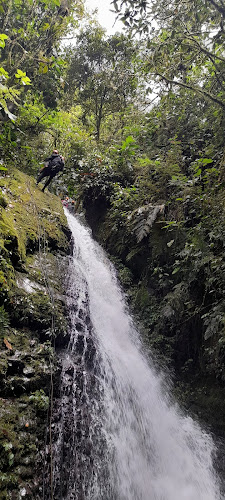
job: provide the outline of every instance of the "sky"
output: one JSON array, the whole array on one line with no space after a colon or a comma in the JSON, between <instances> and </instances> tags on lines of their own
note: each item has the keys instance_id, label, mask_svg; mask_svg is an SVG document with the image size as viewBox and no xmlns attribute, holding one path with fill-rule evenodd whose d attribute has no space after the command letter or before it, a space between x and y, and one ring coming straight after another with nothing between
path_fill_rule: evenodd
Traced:
<instances>
[{"instance_id":1,"label":"sky","mask_svg":"<svg viewBox=\"0 0 225 500\"><path fill-rule=\"evenodd\" d=\"M121 31L122 29L123 24L121 22L117 21L113 27L116 17L116 15L109 11L114 8L110 4L110 0L85 0L86 7L87 7L89 11L93 11L94 9L98 8L98 13L97 18L101 26L107 30L107 34L109 35L113 34L117 31Z\"/></svg>"}]
</instances>

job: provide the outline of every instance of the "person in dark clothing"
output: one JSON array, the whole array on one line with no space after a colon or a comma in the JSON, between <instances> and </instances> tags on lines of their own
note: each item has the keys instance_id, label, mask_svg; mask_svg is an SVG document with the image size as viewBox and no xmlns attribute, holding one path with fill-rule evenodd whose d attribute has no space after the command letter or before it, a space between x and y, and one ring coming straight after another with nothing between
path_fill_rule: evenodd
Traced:
<instances>
[{"instance_id":1,"label":"person in dark clothing","mask_svg":"<svg viewBox=\"0 0 225 500\"><path fill-rule=\"evenodd\" d=\"M45 165L41 170L37 179L37 184L45 177L49 177L46 182L42 189L43 193L45 189L48 186L52 179L56 176L58 172L63 171L65 165L64 161L64 157L60 156L57 150L54 150L51 156L47 158L44 160L45 164Z\"/></svg>"}]
</instances>

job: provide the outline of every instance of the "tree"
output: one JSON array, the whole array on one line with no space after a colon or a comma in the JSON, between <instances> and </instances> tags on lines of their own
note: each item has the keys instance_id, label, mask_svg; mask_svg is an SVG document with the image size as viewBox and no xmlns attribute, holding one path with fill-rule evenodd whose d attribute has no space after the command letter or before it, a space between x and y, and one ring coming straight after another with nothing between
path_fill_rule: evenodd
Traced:
<instances>
[{"instance_id":1,"label":"tree","mask_svg":"<svg viewBox=\"0 0 225 500\"><path fill-rule=\"evenodd\" d=\"M47 72L48 66L52 62L48 59L53 55L53 50L56 46L67 28L69 22L75 20L74 16L81 17L83 10L83 0L68 0L64 1L56 0L50 0L31 2L28 0L12 0L8 2L1 0L0 5L0 9L3 15L0 21L0 31L6 34L8 38L8 42L5 48L3 56L7 69L12 70L19 65L23 64L30 68L28 61L32 61L32 66L38 66L43 73Z\"/></svg>"},{"instance_id":2,"label":"tree","mask_svg":"<svg viewBox=\"0 0 225 500\"><path fill-rule=\"evenodd\" d=\"M95 133L97 141L99 140L102 121L111 114L122 112L127 106L135 94L137 86L137 79L133 62L133 57L136 50L136 46L132 41L121 34L117 34L107 38L103 29L99 27L94 29L91 27L81 33L78 37L75 49L70 49L71 53L71 60L69 68L67 81L70 92L75 92L75 101L82 105L84 121L92 112L95 122Z\"/></svg>"},{"instance_id":3,"label":"tree","mask_svg":"<svg viewBox=\"0 0 225 500\"><path fill-rule=\"evenodd\" d=\"M75 23L75 15L77 19L83 14L83 0L68 0L60 2L60 0L39 0L35 2L27 0L11 0L8 2L5 0L0 0L0 45L2 65L0 69L0 81L4 83L0 90L1 108L8 114L9 118L14 119L12 112L18 104L18 98L23 88L30 83L37 89L45 90L43 83L44 77L50 69L52 81L59 81L60 75L60 65L61 63L56 50L59 44L60 39L67 28L69 21ZM54 86L55 93L57 94L57 85Z\"/></svg>"},{"instance_id":4,"label":"tree","mask_svg":"<svg viewBox=\"0 0 225 500\"><path fill-rule=\"evenodd\" d=\"M213 0L206 2L199 0L177 1L167 2L166 0L154 1L150 4L146 2L126 0L120 4L115 0L113 4L129 29L136 29L142 37L145 33L146 47L144 61L145 71L164 92L173 87L186 89L203 96L205 100L210 100L223 109L225 108L225 83L224 64L225 60L223 50L225 31L224 33L225 10L223 3Z\"/></svg>"}]
</instances>

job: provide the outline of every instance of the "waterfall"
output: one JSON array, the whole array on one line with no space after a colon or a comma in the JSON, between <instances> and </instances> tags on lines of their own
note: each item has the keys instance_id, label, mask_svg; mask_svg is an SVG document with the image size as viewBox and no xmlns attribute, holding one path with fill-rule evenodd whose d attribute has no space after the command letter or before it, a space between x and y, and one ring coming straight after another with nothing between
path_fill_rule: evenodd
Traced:
<instances>
[{"instance_id":1,"label":"waterfall","mask_svg":"<svg viewBox=\"0 0 225 500\"><path fill-rule=\"evenodd\" d=\"M218 479L213 471L212 458L214 447L212 439L191 417L184 415L166 394L163 378L155 369L153 363L145 353L117 281L115 271L101 248L91 237L90 230L79 222L79 217L75 217L66 210L67 219L74 239L74 250L70 265L68 281L68 306L70 313L70 341L67 349L61 353L62 367L60 394L55 412L53 452L54 456L53 471L54 499L97 500L217 500L221 498Z\"/></svg>"}]
</instances>

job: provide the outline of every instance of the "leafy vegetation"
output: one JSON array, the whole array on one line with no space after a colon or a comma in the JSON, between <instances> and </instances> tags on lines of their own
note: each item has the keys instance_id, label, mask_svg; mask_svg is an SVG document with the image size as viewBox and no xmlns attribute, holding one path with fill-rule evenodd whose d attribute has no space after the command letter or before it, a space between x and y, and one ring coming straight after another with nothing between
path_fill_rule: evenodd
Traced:
<instances>
[{"instance_id":1,"label":"leafy vegetation","mask_svg":"<svg viewBox=\"0 0 225 500\"><path fill-rule=\"evenodd\" d=\"M77 210L83 209L95 235L110 254L118 269L118 275L133 311L140 322L146 346L155 352L160 363L169 367L179 381L183 399L191 403L196 395L194 406L216 427L223 433L225 362L225 259L225 204L224 200L225 168L224 133L225 115L224 28L225 11L222 2L196 0L166 2L162 0L149 3L139 0L113 1L116 13L122 19L127 30L109 37L94 20L87 18L80 0L59 3L58 0L8 2L1 0L0 45L2 65L0 69L0 171L1 175L0 218L0 279L1 289L0 326L5 356L0 367L5 378L10 350L3 338L12 346L16 341L11 325L40 327L41 341L49 342L49 324L53 305L38 288L31 296L17 289L15 310L10 313L9 306L15 281L15 272L23 272L23 266L28 266L40 286L44 284L38 269L28 265L29 255L37 250L38 228L31 197L40 210L50 249L62 250L67 243L60 203L48 193L44 195L25 174L35 177L44 159L52 149L58 148L66 159L66 170L52 184L49 190L62 198L67 195L75 199ZM30 403L38 414L47 407L47 394L38 382L30 391ZM2 448L6 468L16 455L16 439L13 433L8 442L2 435ZM207 410L207 396L217 407L216 417ZM63 312L59 304L58 324L63 326ZM13 489L17 479L13 476L6 487ZM52 347L47 344L43 356L50 356ZM71 46L64 42L64 37L73 39ZM45 319L38 313L41 305L45 313ZM60 338L60 325L56 333ZM22 382L17 380L20 391Z\"/></svg>"},{"instance_id":2,"label":"leafy vegetation","mask_svg":"<svg viewBox=\"0 0 225 500\"><path fill-rule=\"evenodd\" d=\"M106 38L104 30L99 27L92 28L90 26L87 30L82 32L77 38L76 48L70 49L69 54L71 59L67 79L68 91L73 97L74 101L81 104L82 113L82 119L84 123L93 116L94 120L94 131L97 141L99 141L102 122L109 116L113 117L116 113L122 117L128 102L136 95L137 81L137 77L135 73L133 56L137 50L135 43L128 39L123 35L119 34Z\"/></svg>"},{"instance_id":3,"label":"leafy vegetation","mask_svg":"<svg viewBox=\"0 0 225 500\"><path fill-rule=\"evenodd\" d=\"M77 200L77 206L82 202L90 222L108 250L121 258L125 266L129 267L142 291L137 294L133 305L138 309L138 299L143 293L146 299L153 285L156 308L155 312L144 307L149 340L160 335L167 345L167 335L173 336L178 324L171 324L171 333L158 322L156 333L152 332L152 315L160 318L166 300L171 301L177 290L185 290L187 306L179 320L187 325L194 317L198 324L198 345L194 355L196 370L213 372L219 379L223 379L223 348L222 335L223 274L224 206L222 192L224 185L224 158L223 133L224 115L223 74L223 12L216 2L203 3L181 2L168 5L162 0L147 6L145 2L114 2L116 13L122 17L128 30L137 30L140 36L137 42L131 41L130 32L107 37L102 28L93 23L76 34L76 44L62 48L59 44L75 9L77 17L83 14L80 2L73 3L63 15L57 2L41 4L43 12L41 23L37 24L37 13L34 9L32 23L28 22L27 14L33 7L28 3L23 11L20 5L12 4L2 28L1 49L4 55L5 67L1 77L11 84L13 72L20 85L17 89L24 105L17 104L18 117L14 122L2 119L2 165L6 168L13 163L26 172L35 175L40 163L52 147L58 147L66 157L66 172L55 184L55 189L63 196L67 193ZM169 353L179 372L188 361L187 355L178 363L180 344L174 341ZM193 295L194 283L199 291ZM22 55L23 67L18 67Z\"/></svg>"}]
</instances>

